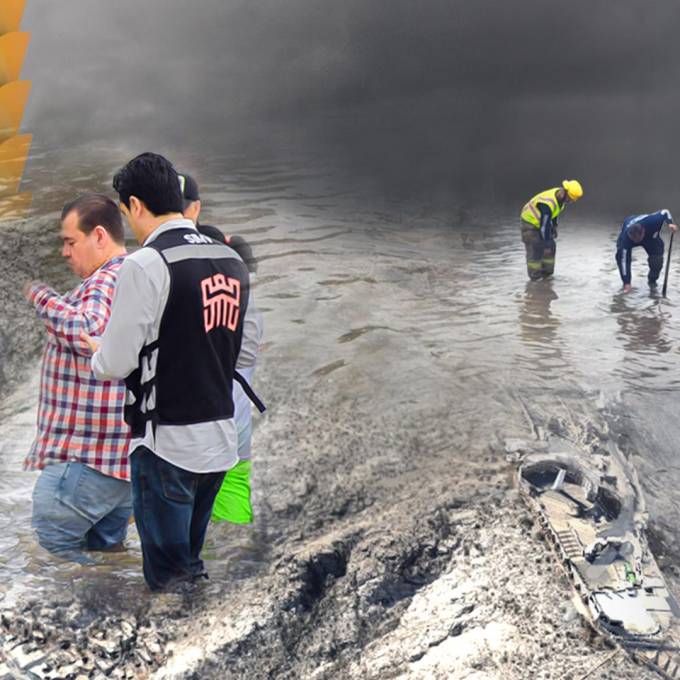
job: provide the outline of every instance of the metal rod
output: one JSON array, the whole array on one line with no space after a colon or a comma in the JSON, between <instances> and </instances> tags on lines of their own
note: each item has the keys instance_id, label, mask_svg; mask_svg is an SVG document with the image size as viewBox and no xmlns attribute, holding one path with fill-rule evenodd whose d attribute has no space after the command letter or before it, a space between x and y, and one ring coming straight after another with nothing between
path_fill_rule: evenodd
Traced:
<instances>
[{"instance_id":1,"label":"metal rod","mask_svg":"<svg viewBox=\"0 0 680 680\"><path fill-rule=\"evenodd\" d=\"M664 282L662 290L662 295L664 298L666 297L668 280L670 260L673 240L674 233L672 230L669 245L664 278Z\"/></svg>"}]
</instances>

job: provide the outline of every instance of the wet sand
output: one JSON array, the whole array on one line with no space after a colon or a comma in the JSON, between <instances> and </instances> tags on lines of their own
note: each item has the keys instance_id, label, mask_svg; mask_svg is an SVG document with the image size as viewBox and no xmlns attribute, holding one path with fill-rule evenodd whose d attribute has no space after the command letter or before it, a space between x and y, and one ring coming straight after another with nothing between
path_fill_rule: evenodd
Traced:
<instances>
[{"instance_id":1,"label":"wet sand","mask_svg":"<svg viewBox=\"0 0 680 680\"><path fill-rule=\"evenodd\" d=\"M4 672L27 677L108 677L457 678L656 678L592 633L572 608L570 588L514 488L515 463L504 449L508 438L532 442L549 431L587 446L599 437L613 437L647 464L646 487L660 563L677 594L677 559L667 547L676 542L670 507L677 508L675 487L654 488L653 474L668 457L672 434L653 451L645 449L634 419L626 418L640 400L653 405L660 388L674 395L677 381L668 374L679 340L674 302L658 301L641 288L614 310L617 286L607 225L583 230L562 227L555 282L532 286L525 283L523 255L512 213L473 215L392 204L376 211L374 197L339 190L333 175L263 162L206 184L211 222L226 225L250 239L261 262L256 297L265 315L265 342L255 385L270 409L255 421L253 481L255 520L253 527L211 526L204 555L212 579L201 591L188 596L150 596L144 591L137 535L131 530L128 555L103 557L101 565L85 569L56 562L34 545L30 530L30 490L35 475L18 471L32 432L36 369L13 372L29 377L6 401L0 431L0 464L15 492L4 501L6 556L0 563L4 595L0 649L5 659ZM12 313L36 340L40 330L30 316L12 306ZM13 237L28 264L31 231ZM650 352L648 318L652 318L652 338L664 338L668 348ZM591 296L583 295L582 283L591 276L598 284ZM24 351L35 361L38 339ZM59 282L56 266L48 271L51 284Z\"/></svg>"}]
</instances>

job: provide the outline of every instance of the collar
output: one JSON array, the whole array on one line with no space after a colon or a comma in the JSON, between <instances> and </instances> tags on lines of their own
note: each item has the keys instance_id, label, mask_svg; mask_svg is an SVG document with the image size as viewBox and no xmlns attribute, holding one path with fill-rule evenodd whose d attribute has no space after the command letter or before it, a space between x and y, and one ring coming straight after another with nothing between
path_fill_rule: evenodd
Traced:
<instances>
[{"instance_id":1,"label":"collar","mask_svg":"<svg viewBox=\"0 0 680 680\"><path fill-rule=\"evenodd\" d=\"M196 228L194 224L191 220L184 218L175 218L167 221L161 224L153 231L147 237L141 246L146 246L162 234L168 231L176 229L191 229L196 231Z\"/></svg>"}]
</instances>

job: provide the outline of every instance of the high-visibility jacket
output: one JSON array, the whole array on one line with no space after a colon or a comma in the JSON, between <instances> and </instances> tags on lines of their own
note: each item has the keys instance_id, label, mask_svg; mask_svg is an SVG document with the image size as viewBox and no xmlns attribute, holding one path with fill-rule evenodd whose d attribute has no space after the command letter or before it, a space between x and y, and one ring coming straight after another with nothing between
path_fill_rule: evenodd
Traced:
<instances>
[{"instance_id":1,"label":"high-visibility jacket","mask_svg":"<svg viewBox=\"0 0 680 680\"><path fill-rule=\"evenodd\" d=\"M555 221L564 208L564 204L559 203L556 195L560 188L559 186L539 193L527 202L523 208L521 214L521 219L533 225L539 230L541 227L541 215L537 204L542 203L548 206L550 210L552 220Z\"/></svg>"}]
</instances>

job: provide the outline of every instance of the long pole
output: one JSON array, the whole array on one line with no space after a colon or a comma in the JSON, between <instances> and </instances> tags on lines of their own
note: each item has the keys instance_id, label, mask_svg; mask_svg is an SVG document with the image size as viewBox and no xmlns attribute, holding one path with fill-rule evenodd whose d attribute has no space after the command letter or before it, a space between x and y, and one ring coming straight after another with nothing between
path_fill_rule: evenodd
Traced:
<instances>
[{"instance_id":1,"label":"long pole","mask_svg":"<svg viewBox=\"0 0 680 680\"><path fill-rule=\"evenodd\" d=\"M668 280L670 260L673 240L674 233L672 230L669 245L664 278L664 282L662 290L662 295L664 298L666 297Z\"/></svg>"}]
</instances>

